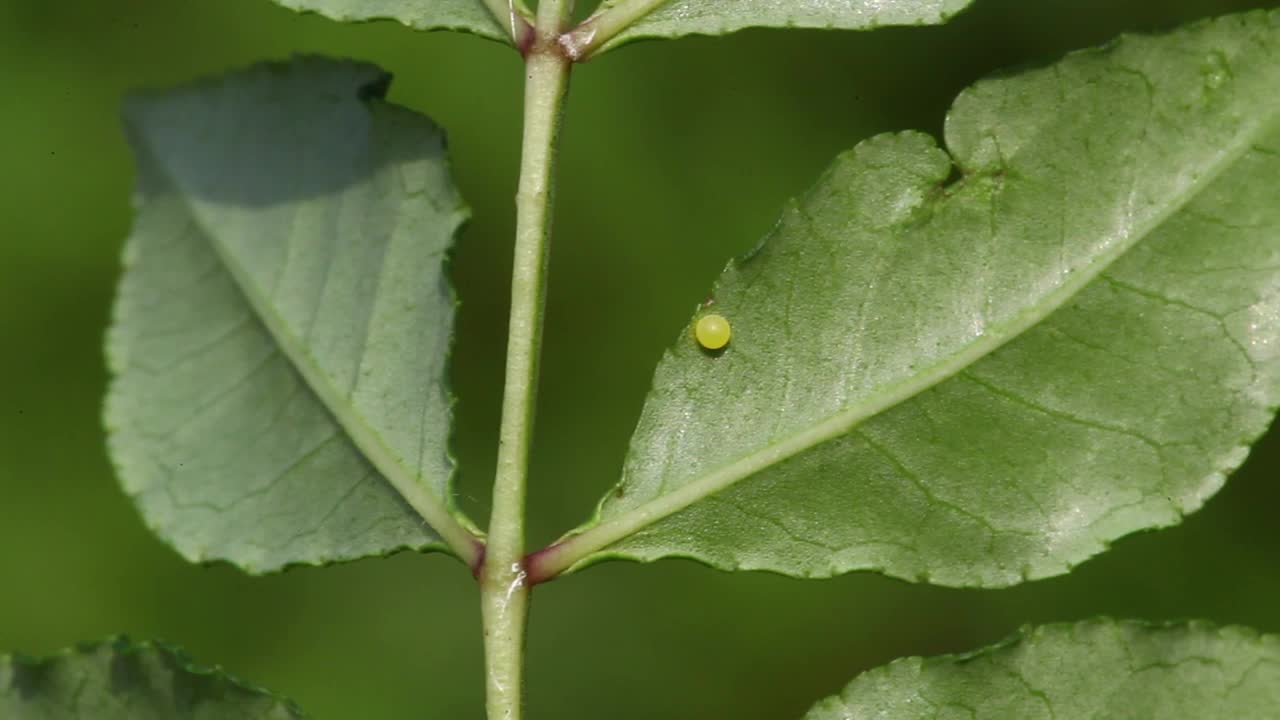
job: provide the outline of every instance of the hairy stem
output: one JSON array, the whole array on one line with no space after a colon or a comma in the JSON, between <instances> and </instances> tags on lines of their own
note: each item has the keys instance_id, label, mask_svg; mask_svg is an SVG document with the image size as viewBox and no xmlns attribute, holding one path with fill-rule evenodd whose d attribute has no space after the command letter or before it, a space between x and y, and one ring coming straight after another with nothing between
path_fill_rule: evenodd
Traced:
<instances>
[{"instance_id":1,"label":"hairy stem","mask_svg":"<svg viewBox=\"0 0 1280 720\"><path fill-rule=\"evenodd\" d=\"M527 55L522 163L517 198L517 219L505 385L493 503L485 561L480 573L486 661L487 711L489 720L519 720L521 713L523 653L529 589L523 564L526 481L537 386L553 193L553 173L560 119L567 90L570 65L556 42L571 6L566 0L542 0L539 6L534 39Z\"/></svg>"}]
</instances>

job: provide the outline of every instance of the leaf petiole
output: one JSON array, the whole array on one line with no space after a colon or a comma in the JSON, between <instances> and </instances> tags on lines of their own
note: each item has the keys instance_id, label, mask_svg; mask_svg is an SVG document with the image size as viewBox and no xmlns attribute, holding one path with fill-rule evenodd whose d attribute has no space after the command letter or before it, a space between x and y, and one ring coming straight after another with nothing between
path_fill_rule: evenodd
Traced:
<instances>
[{"instance_id":1,"label":"leaf petiole","mask_svg":"<svg viewBox=\"0 0 1280 720\"><path fill-rule=\"evenodd\" d=\"M558 41L565 54L573 61L580 62L587 60L597 50L625 29L667 2L669 0L623 0L619 3L602 5L593 15L584 21L575 29L562 35Z\"/></svg>"},{"instance_id":2,"label":"leaf petiole","mask_svg":"<svg viewBox=\"0 0 1280 720\"><path fill-rule=\"evenodd\" d=\"M517 48L523 48L533 34L532 14L523 0L484 0L485 5L495 19Z\"/></svg>"}]
</instances>

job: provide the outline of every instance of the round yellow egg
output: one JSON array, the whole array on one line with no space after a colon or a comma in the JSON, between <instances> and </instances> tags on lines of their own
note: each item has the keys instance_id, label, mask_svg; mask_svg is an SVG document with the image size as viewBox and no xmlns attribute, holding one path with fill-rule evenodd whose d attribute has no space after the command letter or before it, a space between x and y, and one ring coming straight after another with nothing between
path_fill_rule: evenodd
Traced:
<instances>
[{"instance_id":1,"label":"round yellow egg","mask_svg":"<svg viewBox=\"0 0 1280 720\"><path fill-rule=\"evenodd\" d=\"M718 350L726 346L730 342L731 332L729 323L723 316L716 314L706 314L698 320L695 327L695 336L700 345L709 350Z\"/></svg>"}]
</instances>

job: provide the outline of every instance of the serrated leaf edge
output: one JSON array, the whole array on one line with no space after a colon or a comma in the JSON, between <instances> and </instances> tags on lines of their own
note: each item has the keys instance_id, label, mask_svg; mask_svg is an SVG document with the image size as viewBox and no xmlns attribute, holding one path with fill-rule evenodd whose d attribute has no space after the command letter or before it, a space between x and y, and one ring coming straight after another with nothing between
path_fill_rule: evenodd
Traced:
<instances>
[{"instance_id":1,"label":"serrated leaf edge","mask_svg":"<svg viewBox=\"0 0 1280 720\"><path fill-rule=\"evenodd\" d=\"M34 656L15 652L0 656L0 666L40 668L78 658L92 655L104 648L109 648L114 656L126 656L157 652L175 661L180 669L187 674L221 680L243 691L274 700L292 715L300 719L305 717L300 708L290 699L242 679L228 672L219 665L207 666L196 664L182 647L162 641L134 641L126 635L115 635L99 641L80 643L48 655Z\"/></svg>"},{"instance_id":2,"label":"serrated leaf edge","mask_svg":"<svg viewBox=\"0 0 1280 720\"><path fill-rule=\"evenodd\" d=\"M348 425L349 416L334 409L343 405L335 390L318 369L302 360L308 353L284 328L282 319L269 309L269 304L247 289L247 273L212 239L209 244L253 310L255 318L266 327L294 368L359 450L443 541L416 545L405 544L360 557L387 557L406 550L439 551L455 556L474 569L483 557L484 533L463 514L452 497L438 498L412 478L393 458L377 433L368 428L359 440ZM104 403L102 419L108 439L110 461L120 477L129 477L134 465L126 459L130 454L119 449L118 377L128 365L114 333L123 321L123 307L117 297L106 337L105 349L108 368L112 375ZM338 60L316 55L298 55L287 61L265 61L237 71L206 77L183 86L183 90L224 85L232 77L252 71L296 69L299 64L322 61L363 65L378 72L375 79L357 90L357 99L362 103L384 102L393 76L371 64L353 60ZM221 558L182 554L194 562L226 562L253 574L264 574L298 566L320 567L356 559L326 560L294 560L267 570ZM154 156L140 132L129 132L129 139L136 153ZM453 231L455 238L470 217L470 210L459 197L457 223ZM127 240L122 251L122 275L133 267L134 244ZM140 512L146 527L168 542L168 531ZM141 213L147 202L141 192L134 191L133 204L135 214ZM131 97L125 105L164 93L148 90ZM447 449L453 468L446 484L451 487L456 468L451 441ZM449 288L455 309L460 304L451 282ZM452 367L452 339L445 367ZM447 268L451 252L446 252L442 271ZM456 404L456 397L450 392L450 409ZM136 499L141 492L129 492L130 499ZM376 451L370 451L360 440L368 442ZM442 147L448 146L442 129ZM152 162L162 172L163 163ZM200 227L206 238L212 235ZM192 221L200 226L193 212Z\"/></svg>"},{"instance_id":3,"label":"serrated leaf edge","mask_svg":"<svg viewBox=\"0 0 1280 720\"><path fill-rule=\"evenodd\" d=\"M845 434L859 424L959 374L968 367L1018 337L1057 310L1196 197L1199 193L1242 158L1262 135L1280 125L1279 114L1241 130L1234 145L1220 149L1219 156L1174 199L1142 225L1129 228L1126 236L1114 238L1105 252L1099 253L1091 265L1077 270L1067 281L1009 320L993 326L980 339L944 361L927 368L908 379L886 387L856 406L831 416L807 429L710 471L671 492L602 522L602 512L611 492L600 501L591 520L529 557L530 575L535 583L609 559L634 559L624 553L609 553L608 547L649 526L794 455ZM876 135L839 156L837 161L852 157L869 144L912 135L924 136L937 148L936 138L916 131ZM1065 57L1108 54L1131 38L1147 36L1124 34L1105 46L1071 52ZM1243 444L1227 456L1237 462L1206 477L1206 482L1239 466L1249 452L1249 444ZM955 170L965 173L945 190L968 182L973 175L941 147ZM932 211L932 206L945 198L945 191L925 200L913 211L913 217ZM749 260L760 247L727 264L726 271ZM1245 14L1280 18L1280 11L1259 11ZM682 557L705 562L692 554L665 553L664 557ZM820 187L833 170L828 168L813 187ZM1187 28L1211 24L1221 19L1208 19ZM1198 508L1180 508L1182 516ZM614 486L614 491L625 483L625 477ZM788 203L788 209L797 204L794 199Z\"/></svg>"}]
</instances>

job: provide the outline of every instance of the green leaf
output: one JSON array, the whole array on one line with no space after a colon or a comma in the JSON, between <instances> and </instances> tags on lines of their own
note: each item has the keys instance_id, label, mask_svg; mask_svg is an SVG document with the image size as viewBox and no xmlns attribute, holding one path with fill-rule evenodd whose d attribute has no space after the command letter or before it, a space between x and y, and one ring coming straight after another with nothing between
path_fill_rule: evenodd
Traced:
<instances>
[{"instance_id":1,"label":"green leaf","mask_svg":"<svg viewBox=\"0 0 1280 720\"><path fill-rule=\"evenodd\" d=\"M390 78L370 65L311 58L261 66L198 86L134 100L126 114L139 168L138 211L107 349L114 374L106 409L110 450L124 485L151 526L190 560L226 559L252 572L272 571L292 563L322 563L411 549L451 549L470 563L477 543L452 505L449 436L452 401L446 378L455 299L444 270L454 235L467 213L450 181L442 135L429 120L380 100Z\"/></svg>"},{"instance_id":2,"label":"green leaf","mask_svg":"<svg viewBox=\"0 0 1280 720\"><path fill-rule=\"evenodd\" d=\"M160 644L135 644L122 637L101 643L83 646L46 659L34 659L21 656L0 656L0 717L13 720L286 720L304 717L291 703L242 682L219 670L194 666L180 650Z\"/></svg>"},{"instance_id":3,"label":"green leaf","mask_svg":"<svg viewBox=\"0 0 1280 720\"><path fill-rule=\"evenodd\" d=\"M610 11L621 14L639 14L639 18L604 46L609 48L645 38L670 38L691 35L720 35L752 27L837 29L872 29L885 26L928 25L943 23L966 8L972 0L847 0L840 2L825 0L792 0L788 2L773 0L610 0L603 4L598 14Z\"/></svg>"},{"instance_id":4,"label":"green leaf","mask_svg":"<svg viewBox=\"0 0 1280 720\"><path fill-rule=\"evenodd\" d=\"M509 42L524 22L521 16L529 16L523 1L515 2L504 0L273 0L278 4L293 10L317 13L331 19L344 22L361 22L375 20L393 20L418 30L456 30L503 42ZM486 7L486 3L494 7L500 5L507 10L500 16L505 19L501 23L495 18L500 17Z\"/></svg>"},{"instance_id":5,"label":"green leaf","mask_svg":"<svg viewBox=\"0 0 1280 720\"><path fill-rule=\"evenodd\" d=\"M968 655L902 659L857 677L840 695L822 700L805 716L805 720L841 720L873 717L879 720L1007 720L1166 720L1172 718L1197 718L1205 720L1268 720L1280 706L1280 638L1237 627L1218 629L1203 623L1157 626L1108 619L1024 629L1006 642Z\"/></svg>"},{"instance_id":6,"label":"green leaf","mask_svg":"<svg viewBox=\"0 0 1280 720\"><path fill-rule=\"evenodd\" d=\"M660 362L619 483L590 524L533 559L535 580L598 558L690 557L724 569L761 569L816 578L860 569L952 586L1003 586L1065 572L1129 532L1175 524L1214 494L1272 420L1280 394L1280 201L1280 13L1257 12L1200 23L1161 37L1126 37L1108 48L1072 54L1055 65L983 81L960 95L946 121L949 156L918 132L875 137L839 159L807 197L791 205L760 249L727 267L714 293L714 310L732 322L733 340L720 355L701 350L688 327Z\"/></svg>"}]
</instances>

